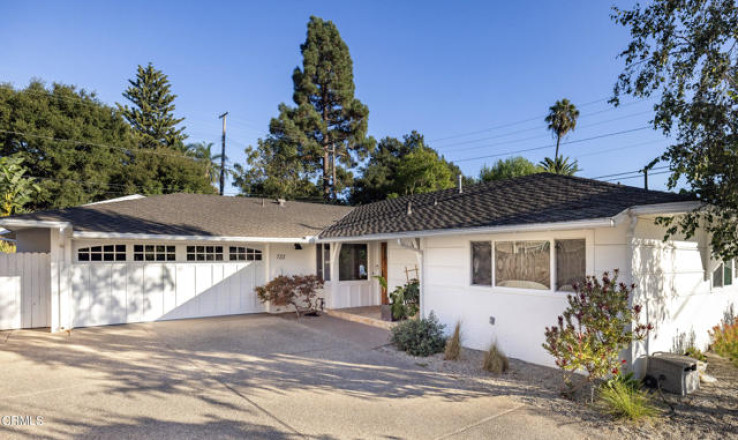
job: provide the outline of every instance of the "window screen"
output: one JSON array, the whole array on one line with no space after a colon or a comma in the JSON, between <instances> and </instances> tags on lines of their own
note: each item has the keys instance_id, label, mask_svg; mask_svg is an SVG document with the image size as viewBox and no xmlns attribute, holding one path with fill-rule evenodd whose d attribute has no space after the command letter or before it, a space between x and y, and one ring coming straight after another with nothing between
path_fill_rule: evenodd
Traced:
<instances>
[{"instance_id":1,"label":"window screen","mask_svg":"<svg viewBox=\"0 0 738 440\"><path fill-rule=\"evenodd\" d=\"M126 245L106 245L102 246L95 246L78 249L78 261L126 261Z\"/></svg>"},{"instance_id":2,"label":"window screen","mask_svg":"<svg viewBox=\"0 0 738 440\"><path fill-rule=\"evenodd\" d=\"M339 258L339 281L364 280L368 279L368 253L366 244L345 244L341 246Z\"/></svg>"},{"instance_id":3,"label":"window screen","mask_svg":"<svg viewBox=\"0 0 738 440\"><path fill-rule=\"evenodd\" d=\"M525 289L550 290L550 280L551 262L550 241L508 241L495 243L495 286Z\"/></svg>"},{"instance_id":4,"label":"window screen","mask_svg":"<svg viewBox=\"0 0 738 440\"><path fill-rule=\"evenodd\" d=\"M262 251L260 250L246 247L234 246L229 246L229 257L230 261L262 261Z\"/></svg>"},{"instance_id":5,"label":"window screen","mask_svg":"<svg viewBox=\"0 0 738 440\"><path fill-rule=\"evenodd\" d=\"M161 262L166 261L175 261L176 257L175 246L171 245L134 245L134 261L157 261Z\"/></svg>"},{"instance_id":6,"label":"window screen","mask_svg":"<svg viewBox=\"0 0 738 440\"><path fill-rule=\"evenodd\" d=\"M490 242L471 242L472 257L472 284L477 285L492 285L492 258L491 254L492 248Z\"/></svg>"},{"instance_id":7,"label":"window screen","mask_svg":"<svg viewBox=\"0 0 738 440\"><path fill-rule=\"evenodd\" d=\"M187 252L187 261L223 261L224 258L223 253L223 246L187 246L186 250Z\"/></svg>"},{"instance_id":8,"label":"window screen","mask_svg":"<svg viewBox=\"0 0 738 440\"><path fill-rule=\"evenodd\" d=\"M556 254L556 286L558 291L564 291L569 292L574 290L573 285L577 283L581 284L586 281L586 243L584 239L572 239L570 240L556 240L555 244Z\"/></svg>"}]
</instances>

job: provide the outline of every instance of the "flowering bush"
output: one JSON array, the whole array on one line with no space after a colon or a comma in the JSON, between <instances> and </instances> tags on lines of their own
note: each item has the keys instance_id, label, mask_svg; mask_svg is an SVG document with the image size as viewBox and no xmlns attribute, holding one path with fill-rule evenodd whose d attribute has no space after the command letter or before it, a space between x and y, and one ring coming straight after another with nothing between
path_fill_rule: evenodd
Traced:
<instances>
[{"instance_id":1,"label":"flowering bush","mask_svg":"<svg viewBox=\"0 0 738 440\"><path fill-rule=\"evenodd\" d=\"M639 323L641 305L630 306L629 301L634 285L629 286L617 282L618 270L611 279L607 272L603 274L601 281L594 277L588 277L585 285L574 285L575 293L567 296L569 306L558 319L558 324L552 327L546 327L545 332L546 341L542 346L556 358L556 365L568 372L586 372L587 380L581 384L619 374L624 360L619 360L619 353L630 345L633 340L644 338L653 327Z\"/></svg>"},{"instance_id":2,"label":"flowering bush","mask_svg":"<svg viewBox=\"0 0 738 440\"><path fill-rule=\"evenodd\" d=\"M318 312L317 290L323 287L324 281L315 275L300 275L288 276L280 275L275 278L264 286L258 286L255 290L260 301L263 303L269 302L277 306L285 306L292 305L297 313L298 317L303 313L314 314Z\"/></svg>"},{"instance_id":3,"label":"flowering bush","mask_svg":"<svg viewBox=\"0 0 738 440\"><path fill-rule=\"evenodd\" d=\"M723 322L722 325L716 326L713 329L710 333L713 341L713 350L719 355L730 359L733 364L738 366L738 318L733 318L732 321Z\"/></svg>"}]
</instances>

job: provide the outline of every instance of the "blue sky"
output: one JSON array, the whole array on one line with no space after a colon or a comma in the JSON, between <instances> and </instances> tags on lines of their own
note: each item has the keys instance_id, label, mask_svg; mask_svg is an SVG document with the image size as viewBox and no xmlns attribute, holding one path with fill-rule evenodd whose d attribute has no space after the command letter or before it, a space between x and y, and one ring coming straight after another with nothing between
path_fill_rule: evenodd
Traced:
<instances>
[{"instance_id":1,"label":"blue sky","mask_svg":"<svg viewBox=\"0 0 738 440\"><path fill-rule=\"evenodd\" d=\"M430 144L472 176L486 163L519 150L536 149L521 154L534 161L553 155L554 142L542 119L555 100L566 97L580 107L579 128L566 139L573 143L561 146L563 153L579 160L583 177L597 177L639 169L662 152L669 141L647 127L653 102L630 102L617 110L605 102L624 63L615 57L628 43L628 33L609 20L610 3L605 1L423 2L395 1L352 2L344 1L203 2L169 1L83 2L4 1L0 7L3 25L0 29L0 80L23 88L31 78L74 84L95 92L107 103L122 102L121 94L138 64L152 63L169 75L177 100L177 113L185 118L191 140L220 142L220 113L228 110L228 154L233 162L243 162L243 148L263 136L280 102L291 102L291 71L302 62L298 46L303 42L310 14L335 21L353 56L357 95L370 109L369 131L374 137L399 136L418 129ZM651 177L651 187L665 189L665 174ZM642 178L620 180L625 184L642 185Z\"/></svg>"}]
</instances>

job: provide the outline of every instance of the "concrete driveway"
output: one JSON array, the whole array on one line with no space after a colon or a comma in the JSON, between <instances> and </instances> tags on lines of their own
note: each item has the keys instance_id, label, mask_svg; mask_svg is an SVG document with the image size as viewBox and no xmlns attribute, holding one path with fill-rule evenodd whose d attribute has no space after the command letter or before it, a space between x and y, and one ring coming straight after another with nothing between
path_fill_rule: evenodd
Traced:
<instances>
[{"instance_id":1,"label":"concrete driveway","mask_svg":"<svg viewBox=\"0 0 738 440\"><path fill-rule=\"evenodd\" d=\"M477 383L430 372L410 362L373 349L388 342L386 331L325 316L297 321L291 317L251 315L219 318L151 323L73 330L69 335L27 330L0 333L0 438L282 438L356 439L361 438L410 439L457 438L574 439L582 436L573 426L559 424L523 406L510 396L494 395ZM36 424L17 426L20 421L30 421Z\"/></svg>"}]
</instances>

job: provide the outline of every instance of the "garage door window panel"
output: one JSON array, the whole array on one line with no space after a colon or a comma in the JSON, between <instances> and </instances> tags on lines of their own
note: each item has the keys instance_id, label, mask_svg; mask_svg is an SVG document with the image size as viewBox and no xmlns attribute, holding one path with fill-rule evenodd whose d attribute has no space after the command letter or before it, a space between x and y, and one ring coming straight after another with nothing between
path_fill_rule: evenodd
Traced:
<instances>
[{"instance_id":1,"label":"garage door window panel","mask_svg":"<svg viewBox=\"0 0 738 440\"><path fill-rule=\"evenodd\" d=\"M78 249L77 259L81 262L105 262L126 261L126 245L102 245L98 246L92 246Z\"/></svg>"},{"instance_id":2,"label":"garage door window panel","mask_svg":"<svg viewBox=\"0 0 738 440\"><path fill-rule=\"evenodd\" d=\"M176 261L176 247L172 245L134 245L134 261L159 262L169 262Z\"/></svg>"},{"instance_id":3,"label":"garage door window panel","mask_svg":"<svg viewBox=\"0 0 738 440\"><path fill-rule=\"evenodd\" d=\"M208 245L201 246L187 246L187 261L224 261L223 246L206 246Z\"/></svg>"}]
</instances>

